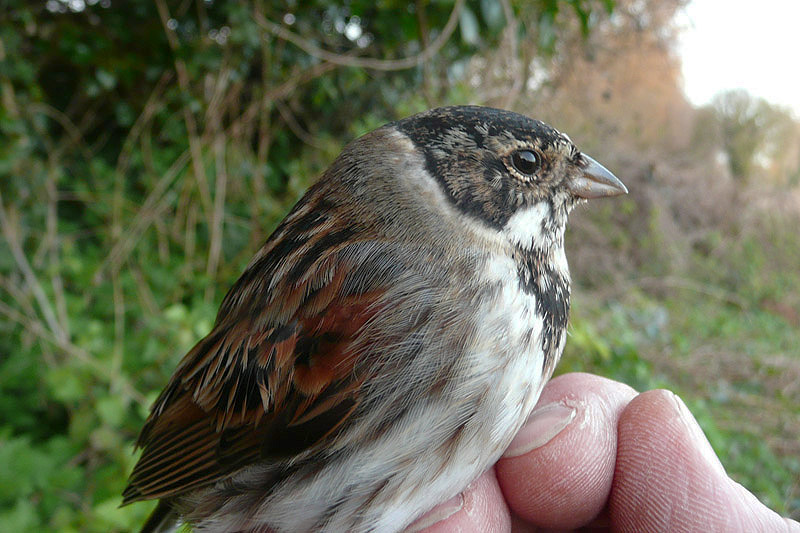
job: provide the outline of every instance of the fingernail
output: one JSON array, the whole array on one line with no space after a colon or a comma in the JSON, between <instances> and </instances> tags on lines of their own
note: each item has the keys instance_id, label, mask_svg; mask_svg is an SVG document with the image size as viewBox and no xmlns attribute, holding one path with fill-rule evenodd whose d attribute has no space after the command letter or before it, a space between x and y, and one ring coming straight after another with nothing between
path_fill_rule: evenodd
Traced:
<instances>
[{"instance_id":1,"label":"fingernail","mask_svg":"<svg viewBox=\"0 0 800 533\"><path fill-rule=\"evenodd\" d=\"M726 473L724 467L717 456L702 429L681 398L669 391L669 395L676 407L677 414L687 429L693 441L697 444L696 448L702 455L708 464L719 469L722 473Z\"/></svg>"},{"instance_id":2,"label":"fingernail","mask_svg":"<svg viewBox=\"0 0 800 533\"><path fill-rule=\"evenodd\" d=\"M463 493L459 494L443 503L438 505L413 522L405 531L405 533L413 533L418 532L439 522L451 516L463 508L464 502Z\"/></svg>"},{"instance_id":3,"label":"fingernail","mask_svg":"<svg viewBox=\"0 0 800 533\"><path fill-rule=\"evenodd\" d=\"M538 408L533 411L524 425L515 437L504 454L503 458L508 458L520 456L545 445L563 430L576 417L576 409L558 402L554 402Z\"/></svg>"}]
</instances>

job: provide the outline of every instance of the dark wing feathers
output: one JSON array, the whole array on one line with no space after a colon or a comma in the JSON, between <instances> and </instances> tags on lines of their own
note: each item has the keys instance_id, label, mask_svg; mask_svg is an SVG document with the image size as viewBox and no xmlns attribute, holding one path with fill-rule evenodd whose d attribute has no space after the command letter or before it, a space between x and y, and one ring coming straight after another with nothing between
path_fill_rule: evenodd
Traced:
<instances>
[{"instance_id":1,"label":"dark wing feathers","mask_svg":"<svg viewBox=\"0 0 800 533\"><path fill-rule=\"evenodd\" d=\"M273 270L260 279L250 271L259 267L256 260L227 295L214 329L185 356L169 383L156 402L137 442L144 450L123 494L124 505L139 500L174 496L214 482L257 460L288 458L319 444L345 423L358 404L358 391L365 378L356 370L356 358L350 349L359 329L377 312L383 291L373 285L368 292L341 292L350 271L345 260L335 257L338 249L335 242L332 248L317 248L318 260L305 262L305 272L291 271L291 276L281 275L281 264L270 258ZM267 260L270 250L262 250L260 262ZM269 299L274 293L286 296L279 301ZM270 278L277 279L268 292ZM277 246L269 242L265 248Z\"/></svg>"}]
</instances>

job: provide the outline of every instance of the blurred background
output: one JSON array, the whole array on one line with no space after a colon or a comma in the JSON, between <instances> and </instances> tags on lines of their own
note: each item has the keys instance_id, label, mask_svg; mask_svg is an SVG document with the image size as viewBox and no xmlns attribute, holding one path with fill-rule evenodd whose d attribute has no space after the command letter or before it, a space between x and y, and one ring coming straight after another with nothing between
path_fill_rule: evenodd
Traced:
<instances>
[{"instance_id":1,"label":"blurred background","mask_svg":"<svg viewBox=\"0 0 800 533\"><path fill-rule=\"evenodd\" d=\"M798 86L785 76L797 69L786 62L799 47L788 4L669 0L393 0L226 2L215 0L5 0L0 19L0 523L8 531L127 531L140 524L152 507L149 503L118 508L121 493L136 456L132 445L152 402L185 352L210 329L223 294L285 213L349 140L386 122L441 104L474 103L507 108L550 122L623 179L632 194L576 210L566 241L575 284L570 340L558 372L585 370L626 382L640 390L666 386L685 398L731 475L778 512L800 519L800 138Z\"/></svg>"}]
</instances>

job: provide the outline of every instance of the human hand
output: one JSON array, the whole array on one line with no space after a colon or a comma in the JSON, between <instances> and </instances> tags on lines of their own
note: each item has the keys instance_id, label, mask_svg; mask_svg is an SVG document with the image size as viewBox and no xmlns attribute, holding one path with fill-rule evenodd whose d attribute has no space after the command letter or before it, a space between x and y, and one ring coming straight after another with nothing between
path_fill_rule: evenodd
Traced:
<instances>
[{"instance_id":1,"label":"human hand","mask_svg":"<svg viewBox=\"0 0 800 533\"><path fill-rule=\"evenodd\" d=\"M426 533L564 530L580 529L626 531L775 531L800 532L800 523L782 517L759 502L749 491L729 478L693 416L677 396L662 389L639 394L624 384L589 374L573 373L554 378L545 388L534 413L499 462L454 499L439 506L411 526Z\"/></svg>"}]
</instances>

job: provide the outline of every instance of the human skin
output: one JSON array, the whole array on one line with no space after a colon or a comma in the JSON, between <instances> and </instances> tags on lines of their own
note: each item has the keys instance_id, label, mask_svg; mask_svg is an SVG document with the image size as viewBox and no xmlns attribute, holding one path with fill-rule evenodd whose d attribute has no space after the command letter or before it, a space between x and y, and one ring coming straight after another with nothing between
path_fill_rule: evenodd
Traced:
<instances>
[{"instance_id":1,"label":"human skin","mask_svg":"<svg viewBox=\"0 0 800 533\"><path fill-rule=\"evenodd\" d=\"M409 530L427 533L589 530L593 531L748 532L800 532L800 523L782 517L759 502L749 491L729 478L693 416L679 398L667 390L654 390L639 394L627 385L590 374L576 373L559 376L548 383L533 414L498 463L456 497L419 519Z\"/></svg>"}]
</instances>

